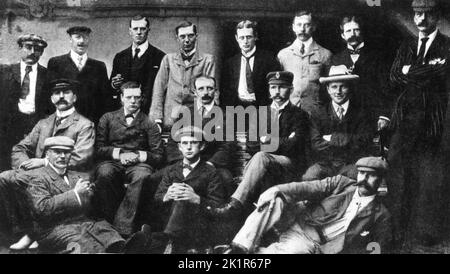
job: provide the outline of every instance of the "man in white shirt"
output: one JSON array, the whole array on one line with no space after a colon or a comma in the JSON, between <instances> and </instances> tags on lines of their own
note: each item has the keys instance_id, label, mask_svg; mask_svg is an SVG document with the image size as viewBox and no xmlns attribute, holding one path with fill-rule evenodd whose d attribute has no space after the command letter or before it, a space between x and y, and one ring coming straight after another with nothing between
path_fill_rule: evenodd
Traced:
<instances>
[{"instance_id":1,"label":"man in white shirt","mask_svg":"<svg viewBox=\"0 0 450 274\"><path fill-rule=\"evenodd\" d=\"M377 190L389 166L383 159L375 157L360 158L356 163L358 170L357 181L343 176L331 177L318 181L293 182L272 187L261 195L257 204L257 208L247 219L244 225L232 241L231 246L225 253L296 254L315 253L367 253L368 243L377 244L378 252L389 252L391 237L390 214L377 197ZM261 246L261 237L272 228L278 229L279 240L265 247ZM305 206L299 206L298 202L309 201Z\"/></svg>"}]
</instances>

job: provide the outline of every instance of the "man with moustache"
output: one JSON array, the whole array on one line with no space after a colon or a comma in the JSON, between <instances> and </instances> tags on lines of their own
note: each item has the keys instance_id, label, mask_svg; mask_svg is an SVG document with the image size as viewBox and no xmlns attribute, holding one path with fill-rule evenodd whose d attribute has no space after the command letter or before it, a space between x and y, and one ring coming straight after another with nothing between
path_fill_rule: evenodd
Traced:
<instances>
[{"instance_id":1,"label":"man with moustache","mask_svg":"<svg viewBox=\"0 0 450 274\"><path fill-rule=\"evenodd\" d=\"M388 62L382 51L373 48L364 41L362 20L356 16L347 16L342 19L340 26L341 34L342 39L346 42L346 48L332 57L331 62L332 67L344 64L349 70L349 72L358 75L360 78L357 89L358 93L352 98L364 107L370 109L372 114L377 121L376 129L380 130L384 129L388 126L390 117L395 99L392 95L388 94L389 89L388 84L390 64Z\"/></svg>"},{"instance_id":2,"label":"man with moustache","mask_svg":"<svg viewBox=\"0 0 450 274\"><path fill-rule=\"evenodd\" d=\"M294 89L291 95L291 101L294 106L299 106L304 110L309 113L317 106L320 100L319 90L320 90L318 79L326 73L326 68L329 67L332 55L330 51L322 47L313 39L312 35L316 28L316 24L315 19L310 11L300 11L295 14L292 25L292 29L296 36L296 40L288 47L281 50L278 54L278 58L283 70L292 72L294 75Z\"/></svg>"},{"instance_id":3,"label":"man with moustache","mask_svg":"<svg viewBox=\"0 0 450 274\"><path fill-rule=\"evenodd\" d=\"M268 72L267 81L272 102L270 106L270 113L268 116L268 129L275 118L278 123L278 132L272 132L269 136L260 136L260 141L261 145L270 143L272 138L278 140L278 147L276 151L269 153L265 151L261 151L256 153L247 164L244 170L242 180L232 195L230 201L221 207L209 209L214 216L221 218L230 218L237 217L241 214L243 210L249 208L251 203L265 190L274 185L284 183L295 180L301 176L306 167L305 150L308 134L308 118L305 112L292 104L289 100L290 95L293 88L292 83L294 76L291 72L285 71Z\"/></svg>"},{"instance_id":4,"label":"man with moustache","mask_svg":"<svg viewBox=\"0 0 450 274\"><path fill-rule=\"evenodd\" d=\"M40 36L33 34L26 34L19 37L17 41L19 48L20 62L15 64L7 65L1 67L0 80L0 87L2 99L0 103L0 140L2 143L0 151L0 171L10 169L10 162L8 158L11 152L11 148L21 140L29 133L39 119L43 118L47 114L51 113L51 106L48 102L47 83L47 69L39 64L38 62L44 51L47 46L47 42Z\"/></svg>"},{"instance_id":5,"label":"man with moustache","mask_svg":"<svg viewBox=\"0 0 450 274\"><path fill-rule=\"evenodd\" d=\"M198 75L206 75L218 79L216 72L216 64L215 57L210 54L201 53L197 47L197 42L198 34L196 25L188 21L182 21L175 29L176 37L180 47L180 51L176 53L170 53L164 56L154 83L152 101L149 116L151 121L155 121L162 130L169 131L178 115L181 106L193 104L195 95L195 80ZM219 93L214 100L218 101ZM219 83L215 84L219 89Z\"/></svg>"},{"instance_id":6,"label":"man with moustache","mask_svg":"<svg viewBox=\"0 0 450 274\"><path fill-rule=\"evenodd\" d=\"M224 65L222 76L222 89L220 101L222 106L236 106L241 105L245 107L249 105L264 106L270 104L267 82L265 78L268 73L272 71L280 71L280 66L273 53L255 46L258 39L257 22L246 20L237 23L235 38L240 48L240 52L226 61Z\"/></svg>"},{"instance_id":7,"label":"man with moustache","mask_svg":"<svg viewBox=\"0 0 450 274\"><path fill-rule=\"evenodd\" d=\"M356 163L358 174L356 180L339 175L315 181L294 182L275 186L265 191L259 198L257 208L247 219L244 225L233 240L230 247L224 250L224 246L215 248L226 254L241 253L276 254L294 254L323 253L327 254L344 253L366 253L370 243L376 243L380 248L379 252L388 252L390 248L391 236L391 219L390 214L377 195L377 191L388 168L386 161L376 157L360 158ZM278 241L271 243L267 246L261 246L261 237L273 228L277 230L279 235ZM300 207L298 202L308 201L306 206Z\"/></svg>"},{"instance_id":8,"label":"man with moustache","mask_svg":"<svg viewBox=\"0 0 450 274\"><path fill-rule=\"evenodd\" d=\"M449 68L450 52L450 39L439 32L437 25L440 18L440 11L439 2L434 0L414 0L411 5L414 12L414 22L419 32L419 37L404 41L398 50L397 55L391 69L390 78L393 86L402 92L396 103L392 119L392 128L394 132L389 146L388 159L392 166L392 176L389 176L388 185L391 211L394 217L396 232L396 243L405 248L413 247L417 244L430 246L438 243L442 236L446 236L442 225L448 200L445 184L448 180L446 172L449 163L448 156L449 152L448 141L449 126L448 101L450 72Z\"/></svg>"},{"instance_id":9,"label":"man with moustache","mask_svg":"<svg viewBox=\"0 0 450 274\"><path fill-rule=\"evenodd\" d=\"M76 26L68 28L67 32L70 38L71 51L67 54L50 58L48 64L48 69L51 74L52 79L62 78L75 80L81 83L81 87L78 96L76 107L80 114L97 124L98 120L105 111L105 101L110 98L107 73L105 63L88 57L87 53L90 41L90 37L91 29L84 26Z\"/></svg>"},{"instance_id":10,"label":"man with moustache","mask_svg":"<svg viewBox=\"0 0 450 274\"><path fill-rule=\"evenodd\" d=\"M114 58L111 76L111 85L114 91L112 95L112 109L115 110L120 106L120 86L124 83L130 81L134 81L141 84L144 97L144 101L142 109L146 112L148 111L151 103L153 84L160 65L161 61L165 54L164 52L150 44L148 40L148 36L150 29L150 23L148 18L138 15L130 19L129 31L132 41L132 45L126 49L116 54Z\"/></svg>"}]
</instances>

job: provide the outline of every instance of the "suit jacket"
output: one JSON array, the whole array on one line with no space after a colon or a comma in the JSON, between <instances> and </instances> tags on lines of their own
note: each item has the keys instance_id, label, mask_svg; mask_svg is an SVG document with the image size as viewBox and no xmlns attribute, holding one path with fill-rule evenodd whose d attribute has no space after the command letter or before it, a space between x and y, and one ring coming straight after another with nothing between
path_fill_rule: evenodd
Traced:
<instances>
[{"instance_id":1,"label":"suit jacket","mask_svg":"<svg viewBox=\"0 0 450 274\"><path fill-rule=\"evenodd\" d=\"M352 97L357 100L365 108L369 108L374 117L384 116L385 117L390 118L392 112L393 104L396 98L395 94L389 89L389 70L391 65L383 55L382 51L372 49L366 45L361 48L358 60L354 64L350 54L349 49L347 48L337 54L332 56L331 63L332 66L345 65L347 68L352 69L353 73L359 76L360 78L356 88L359 92Z\"/></svg>"},{"instance_id":2,"label":"suit jacket","mask_svg":"<svg viewBox=\"0 0 450 274\"><path fill-rule=\"evenodd\" d=\"M281 70L280 65L274 55L274 54L268 51L257 49L254 56L254 63L252 77L256 100L256 105L268 105L270 102L270 95L267 82L266 77L269 72ZM222 106L234 106L239 105L239 92L238 94L242 54L238 53L230 59L226 60L222 74L222 89L220 101Z\"/></svg>"},{"instance_id":3,"label":"suit jacket","mask_svg":"<svg viewBox=\"0 0 450 274\"><path fill-rule=\"evenodd\" d=\"M31 158L44 158L44 142L46 138L54 136L67 136L75 141L75 145L71 155L69 166L72 169L81 170L90 168L93 158L95 135L95 128L93 122L76 112L70 115L59 125L55 128L56 115L55 113L46 118L39 121L33 129L26 137L13 147L11 157L13 169L18 169L23 162Z\"/></svg>"},{"instance_id":4,"label":"suit jacket","mask_svg":"<svg viewBox=\"0 0 450 274\"><path fill-rule=\"evenodd\" d=\"M165 129L170 129L179 112L182 105L188 105L193 104L195 96L195 79L201 75L206 75L214 77L217 81L217 69L214 55L199 53L198 49L187 66L182 59L181 53L170 53L164 56L154 83L152 101L149 114L151 120L154 121L158 119L162 120L164 125ZM216 81L216 87L219 91L219 83ZM217 98L220 95L216 93Z\"/></svg>"},{"instance_id":5,"label":"suit jacket","mask_svg":"<svg viewBox=\"0 0 450 274\"><path fill-rule=\"evenodd\" d=\"M109 98L109 87L106 67L105 63L94 59L88 58L85 65L81 71L79 71L76 65L72 60L69 53L67 54L50 58L48 65L51 79L61 78L65 78L79 81L81 83L81 87L77 95L77 101L75 105L80 114L81 114L96 124L101 116L105 113L105 104L106 98Z\"/></svg>"},{"instance_id":6,"label":"suit jacket","mask_svg":"<svg viewBox=\"0 0 450 274\"><path fill-rule=\"evenodd\" d=\"M331 102L316 109L311 115L310 121L311 123L311 143L315 161L324 162L334 162L346 164L351 164L361 157L370 153L366 150L370 145L375 132L375 127L376 123L372 122L366 110L359 107L350 98L349 106L345 115L341 122L335 112ZM331 141L326 141L322 136L332 134Z\"/></svg>"},{"instance_id":7,"label":"suit jacket","mask_svg":"<svg viewBox=\"0 0 450 274\"><path fill-rule=\"evenodd\" d=\"M163 152L163 145L161 139L161 135L156 124L148 119L148 116L141 111L140 111L129 126L126 122L123 108L116 111L107 113L101 118L97 128L96 149L96 156L101 160L113 160L113 154L114 148L119 148L123 151L131 151L135 152L140 151L144 151L147 155L146 163L155 168L159 165L162 160Z\"/></svg>"},{"instance_id":8,"label":"suit jacket","mask_svg":"<svg viewBox=\"0 0 450 274\"><path fill-rule=\"evenodd\" d=\"M142 59L144 64L138 76L138 81L141 85L142 90L146 100L142 108L144 111L148 111L151 103L152 95L152 90L155 78L159 69L160 64L163 57L164 57L165 53L157 48L148 43L148 48L145 52L139 59ZM132 45L124 50L116 54L113 61L112 73L111 74L111 79L118 74L121 74L124 79L124 82L130 81L130 71L132 60ZM118 96L117 101L120 107L120 100L119 89L111 95Z\"/></svg>"},{"instance_id":9,"label":"suit jacket","mask_svg":"<svg viewBox=\"0 0 450 274\"><path fill-rule=\"evenodd\" d=\"M418 64L417 59L417 39L410 39L405 41L397 51L397 55L392 66L390 75L391 83L395 89L401 92L396 103L391 124L394 129L400 131L401 137L398 144L390 144L395 147L392 153L398 152L397 145L409 150L414 147L420 147L425 150L437 151L441 141L444 128L448 130L448 118L446 114L448 102L448 95L450 87L450 65L449 67L450 54L449 50L450 42L447 37L438 32L425 57L424 64ZM405 75L402 70L405 65L411 65L409 72ZM437 60L445 63L442 64L432 63Z\"/></svg>"},{"instance_id":10,"label":"suit jacket","mask_svg":"<svg viewBox=\"0 0 450 274\"><path fill-rule=\"evenodd\" d=\"M200 121L199 128L203 128L211 123L215 125L213 128L213 135L209 135L210 138L214 138L215 130L219 129L223 130L223 140L217 140L207 141L205 149L202 151L201 156L203 160L213 163L216 167L229 168L235 147L234 147L232 142L226 142L226 127L225 116L224 120L216 123L212 122L215 118L214 112L222 110L218 106L214 106L210 113L206 113L202 118L197 108L197 104L189 107L183 108L175 122L175 124L180 123L186 119L190 119L191 125L195 126L195 122L196 120ZM183 156L179 150L178 145L170 136L166 149L167 158L167 162L170 163L183 159ZM175 129L171 130L175 132Z\"/></svg>"},{"instance_id":11,"label":"suit jacket","mask_svg":"<svg viewBox=\"0 0 450 274\"><path fill-rule=\"evenodd\" d=\"M294 182L277 186L288 202L295 202L307 200L309 203L305 211L302 212L300 216L307 224L317 229L320 235L323 227L341 218L347 209L357 188L355 180L339 175L321 180L306 182ZM345 234L342 253L366 253L367 245L371 242L375 242L379 244L382 251L388 250L392 236L391 225L391 218L390 214L386 208L381 202L377 197L371 202L356 215L351 222Z\"/></svg>"}]
</instances>

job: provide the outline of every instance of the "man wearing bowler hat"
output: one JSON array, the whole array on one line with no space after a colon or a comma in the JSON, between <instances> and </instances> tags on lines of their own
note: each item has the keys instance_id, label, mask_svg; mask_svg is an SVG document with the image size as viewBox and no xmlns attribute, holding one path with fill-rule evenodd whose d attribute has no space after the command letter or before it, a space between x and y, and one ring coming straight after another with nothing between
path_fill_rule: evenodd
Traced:
<instances>
[{"instance_id":1,"label":"man wearing bowler hat","mask_svg":"<svg viewBox=\"0 0 450 274\"><path fill-rule=\"evenodd\" d=\"M50 58L48 65L48 69L51 74L52 79L65 78L79 81L81 85L79 92L77 95L78 99L76 105L78 112L96 124L101 116L105 111L105 105L104 103L109 96L109 87L106 67L105 63L88 57L87 53L90 40L91 29L85 26L74 26L67 30L70 40L71 49L69 53L63 55Z\"/></svg>"},{"instance_id":2,"label":"man wearing bowler hat","mask_svg":"<svg viewBox=\"0 0 450 274\"><path fill-rule=\"evenodd\" d=\"M247 219L244 225L232 241L230 248L226 249L224 253L294 254L319 253L331 254L340 253L368 253L367 249L370 243L376 244L377 252L389 252L391 237L390 214L377 196L377 190L388 168L386 161L378 157L364 157L355 162L358 172L356 180L340 175L314 181L294 182L275 186L265 191L259 198L256 209ZM275 227L279 232L279 240L264 247L260 245L261 235ZM307 205L300 208L297 204L302 201L308 201Z\"/></svg>"}]
</instances>

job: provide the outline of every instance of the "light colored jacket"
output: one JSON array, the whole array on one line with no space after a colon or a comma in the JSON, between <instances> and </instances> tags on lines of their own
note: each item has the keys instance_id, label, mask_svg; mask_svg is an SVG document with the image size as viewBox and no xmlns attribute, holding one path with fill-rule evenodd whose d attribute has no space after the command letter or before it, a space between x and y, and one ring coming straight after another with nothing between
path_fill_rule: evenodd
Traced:
<instances>
[{"instance_id":1,"label":"light colored jacket","mask_svg":"<svg viewBox=\"0 0 450 274\"><path fill-rule=\"evenodd\" d=\"M318 44L313 40L307 52L302 55L299 48L295 42L280 51L277 56L283 70L292 72L294 76L293 84L294 88L290 98L292 103L297 106L301 106L306 111L310 112L319 102L319 88L320 90L319 78L327 73L326 68L330 65L332 53Z\"/></svg>"},{"instance_id":2,"label":"light colored jacket","mask_svg":"<svg viewBox=\"0 0 450 274\"><path fill-rule=\"evenodd\" d=\"M187 66L182 58L180 53L171 53L164 56L154 83L153 90L152 101L149 114L151 121L162 120L166 129L173 125L174 121L177 117L181 106L186 105L193 104L195 96L195 79L201 75L205 75L213 77L217 80L217 67L214 55L199 53L198 49ZM218 92L216 92L216 98L218 98ZM216 87L218 90L218 85L216 81Z\"/></svg>"}]
</instances>

